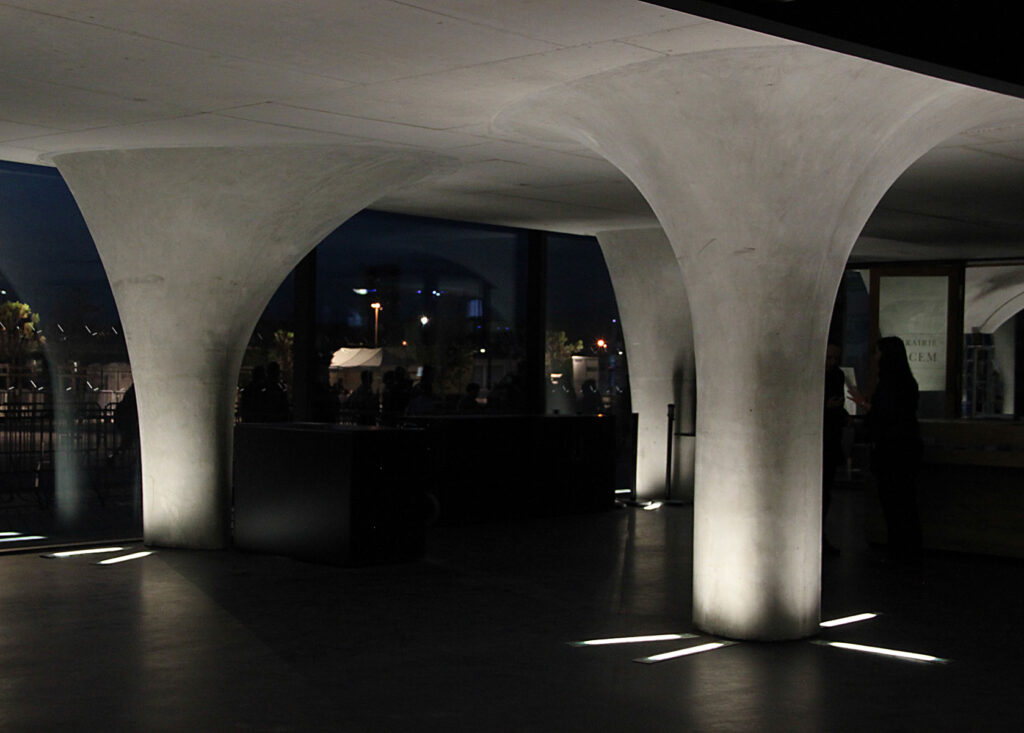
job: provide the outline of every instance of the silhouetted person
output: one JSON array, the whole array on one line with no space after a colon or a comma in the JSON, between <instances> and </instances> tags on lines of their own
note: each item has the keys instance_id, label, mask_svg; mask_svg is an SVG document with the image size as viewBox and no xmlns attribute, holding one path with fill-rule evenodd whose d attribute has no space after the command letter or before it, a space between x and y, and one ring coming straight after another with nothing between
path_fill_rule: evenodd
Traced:
<instances>
[{"instance_id":1,"label":"silhouetted person","mask_svg":"<svg viewBox=\"0 0 1024 733\"><path fill-rule=\"evenodd\" d=\"M383 380L384 385L381 396L382 423L386 425L394 425L400 416L404 414L410 400L412 385L405 368L397 365L392 371L385 373Z\"/></svg>"},{"instance_id":2,"label":"silhouetted person","mask_svg":"<svg viewBox=\"0 0 1024 733\"><path fill-rule=\"evenodd\" d=\"M311 417L314 422L322 423L335 424L339 421L341 404L336 391L331 387L328 363L322 360L318 365L317 375L311 387Z\"/></svg>"},{"instance_id":3,"label":"silhouetted person","mask_svg":"<svg viewBox=\"0 0 1024 733\"><path fill-rule=\"evenodd\" d=\"M266 368L267 384L262 393L261 406L263 414L263 421L270 422L288 422L290 412L286 389L280 377L280 365L273 361L268 363Z\"/></svg>"},{"instance_id":4,"label":"silhouetted person","mask_svg":"<svg viewBox=\"0 0 1024 733\"><path fill-rule=\"evenodd\" d=\"M878 342L878 382L869 404L861 402L870 409L865 419L872 446L872 466L887 527L889 559L896 564L916 564L920 560L921 530L916 501L916 477L921 461L922 449L917 418L919 389L910 369L903 341L897 337L884 337Z\"/></svg>"},{"instance_id":5,"label":"silhouetted person","mask_svg":"<svg viewBox=\"0 0 1024 733\"><path fill-rule=\"evenodd\" d=\"M460 414L474 414L480 412L480 406L477 400L481 388L479 384L474 382L467 383L465 393L461 396L457 405L457 412Z\"/></svg>"},{"instance_id":6,"label":"silhouetted person","mask_svg":"<svg viewBox=\"0 0 1024 733\"><path fill-rule=\"evenodd\" d=\"M434 372L432 367L425 366L422 371L421 378L413 389L411 398L406 409L406 415L427 415L434 414L437 410L437 402L434 393Z\"/></svg>"},{"instance_id":7,"label":"silhouetted person","mask_svg":"<svg viewBox=\"0 0 1024 733\"><path fill-rule=\"evenodd\" d=\"M563 377L555 377L549 386L547 409L554 414L571 415L576 415L576 394L570 379Z\"/></svg>"},{"instance_id":8,"label":"silhouetted person","mask_svg":"<svg viewBox=\"0 0 1024 733\"><path fill-rule=\"evenodd\" d=\"M373 390L373 373L369 370L363 370L360 376L361 382L358 388L352 392L345 404L346 409L353 411L358 425L375 425L377 421L377 416L379 409L379 397Z\"/></svg>"},{"instance_id":9,"label":"silhouetted person","mask_svg":"<svg viewBox=\"0 0 1024 733\"><path fill-rule=\"evenodd\" d=\"M241 391L239 398L238 411L239 419L243 422L262 422L262 407L263 393L267 385L266 370L261 364L252 369L249 383Z\"/></svg>"},{"instance_id":10,"label":"silhouetted person","mask_svg":"<svg viewBox=\"0 0 1024 733\"><path fill-rule=\"evenodd\" d=\"M117 405L114 412L113 420L115 428L119 436L119 451L124 452L130 452L136 449L139 439L139 424L136 395L134 383L126 391Z\"/></svg>"},{"instance_id":11,"label":"silhouetted person","mask_svg":"<svg viewBox=\"0 0 1024 733\"><path fill-rule=\"evenodd\" d=\"M823 432L823 511L822 515L823 533L822 537L823 549L827 554L838 555L840 551L828 542L824 534L824 524L831 504L836 472L845 459L842 443L842 433L849 417L845 409L845 376L839 365L841 351L839 346L829 342L826 353Z\"/></svg>"},{"instance_id":12,"label":"silhouetted person","mask_svg":"<svg viewBox=\"0 0 1024 733\"><path fill-rule=\"evenodd\" d=\"M582 414L590 415L599 413L603 411L603 401L594 379L588 379L584 381L581 389L582 393L578 406L578 411Z\"/></svg>"}]
</instances>

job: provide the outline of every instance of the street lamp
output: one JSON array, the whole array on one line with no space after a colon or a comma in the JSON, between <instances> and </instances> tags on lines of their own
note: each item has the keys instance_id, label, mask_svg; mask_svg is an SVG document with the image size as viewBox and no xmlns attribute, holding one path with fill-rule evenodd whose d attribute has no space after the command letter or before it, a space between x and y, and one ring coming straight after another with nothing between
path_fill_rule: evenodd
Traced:
<instances>
[{"instance_id":1,"label":"street lamp","mask_svg":"<svg viewBox=\"0 0 1024 733\"><path fill-rule=\"evenodd\" d=\"M381 308L381 302L373 302L369 305L374 311L374 347L378 347L378 336L379 316Z\"/></svg>"}]
</instances>

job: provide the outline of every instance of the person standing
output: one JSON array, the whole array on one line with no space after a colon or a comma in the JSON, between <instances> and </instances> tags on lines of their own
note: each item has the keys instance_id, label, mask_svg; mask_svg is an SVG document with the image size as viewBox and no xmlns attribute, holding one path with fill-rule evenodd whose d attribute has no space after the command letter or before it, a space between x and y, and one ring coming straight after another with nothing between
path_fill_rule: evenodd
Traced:
<instances>
[{"instance_id":1,"label":"person standing","mask_svg":"<svg viewBox=\"0 0 1024 733\"><path fill-rule=\"evenodd\" d=\"M869 408L865 420L872 447L871 463L887 528L889 561L900 566L914 566L920 563L922 542L916 495L916 481L921 461L922 447L917 416L919 389L908 362L905 345L900 338L891 336L879 340L877 349L878 381L870 402L859 401Z\"/></svg>"}]
</instances>

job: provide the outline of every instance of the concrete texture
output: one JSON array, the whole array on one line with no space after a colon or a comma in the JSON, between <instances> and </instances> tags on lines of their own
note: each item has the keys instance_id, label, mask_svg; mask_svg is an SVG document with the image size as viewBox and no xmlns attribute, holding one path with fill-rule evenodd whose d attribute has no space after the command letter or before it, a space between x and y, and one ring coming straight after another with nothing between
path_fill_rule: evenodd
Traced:
<instances>
[{"instance_id":1,"label":"concrete texture","mask_svg":"<svg viewBox=\"0 0 1024 733\"><path fill-rule=\"evenodd\" d=\"M690 312L682 275L670 243L662 230L655 228L598 233L597 237L612 280L626 346L632 409L638 416L636 488L638 499L664 498L668 492L673 499L693 499L693 483L696 380ZM667 491L667 404L676 405L673 433L678 434L673 441L673 466L671 492Z\"/></svg>"},{"instance_id":2,"label":"concrete texture","mask_svg":"<svg viewBox=\"0 0 1024 733\"><path fill-rule=\"evenodd\" d=\"M611 165L574 142L505 141L488 130L488 122L503 105L553 86L647 59L795 44L789 41L635 0L442 0L335 2L320 0L227 0L217 3L177 3L171 14L164 3L129 0L77 3L64 0L10 0L0 5L0 25L6 32L0 51L0 159L37 164L60 152L118 148L314 143L399 145L457 156L464 165L457 179L439 179L391 193L374 204L381 210L580 234L615 229L657 226L657 221L633 185ZM877 259L910 250L923 258L1017 256L1024 223L1024 208L1019 205L1024 164L1024 126L1019 118L962 134L928 156L891 190L890 204L872 214L867 256ZM728 97L727 82L718 91Z\"/></svg>"},{"instance_id":3,"label":"concrete texture","mask_svg":"<svg viewBox=\"0 0 1024 733\"><path fill-rule=\"evenodd\" d=\"M148 544L188 548L218 548L228 544L233 411L238 373L245 346L261 313L280 282L308 251L342 222L387 191L419 179L445 165L443 158L428 154L390 151L373 147L279 146L275 147L156 149L85 152L57 156L56 161L85 217L110 280L124 329L138 396L143 478L144 537Z\"/></svg>"},{"instance_id":4,"label":"concrete texture","mask_svg":"<svg viewBox=\"0 0 1024 733\"><path fill-rule=\"evenodd\" d=\"M496 129L527 136L567 137L585 144L624 171L651 204L680 262L692 313L697 369L697 428L694 548L694 620L703 630L729 637L770 640L809 636L817 628L820 590L822 368L829 316L843 268L859 232L885 190L914 160L942 140L1017 107L1021 102L813 48L789 47L688 55L641 63L548 90L504 109L495 120Z\"/></svg>"}]
</instances>

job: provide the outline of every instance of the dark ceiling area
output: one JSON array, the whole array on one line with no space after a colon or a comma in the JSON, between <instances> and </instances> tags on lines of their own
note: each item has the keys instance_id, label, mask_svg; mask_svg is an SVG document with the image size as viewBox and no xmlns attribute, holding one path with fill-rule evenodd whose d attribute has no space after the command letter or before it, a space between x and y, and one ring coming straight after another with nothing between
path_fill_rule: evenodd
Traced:
<instances>
[{"instance_id":1,"label":"dark ceiling area","mask_svg":"<svg viewBox=\"0 0 1024 733\"><path fill-rule=\"evenodd\" d=\"M1024 98L1024 64L1021 53L1024 48L1024 30L1016 15L1020 4L996 0L909 0L645 0L653 4L766 33L962 83Z\"/></svg>"}]
</instances>

